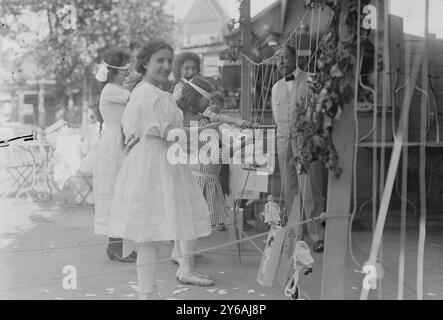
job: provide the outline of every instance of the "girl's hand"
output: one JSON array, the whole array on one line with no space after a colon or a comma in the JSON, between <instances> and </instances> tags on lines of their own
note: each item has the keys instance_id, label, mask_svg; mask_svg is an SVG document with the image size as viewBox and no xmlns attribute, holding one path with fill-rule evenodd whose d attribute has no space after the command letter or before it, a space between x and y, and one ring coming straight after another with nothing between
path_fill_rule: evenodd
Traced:
<instances>
[{"instance_id":1,"label":"girl's hand","mask_svg":"<svg viewBox=\"0 0 443 320\"><path fill-rule=\"evenodd\" d=\"M214 104L210 104L212 105L209 105L207 109L210 111L215 113L217 108L218 107Z\"/></svg>"},{"instance_id":2,"label":"girl's hand","mask_svg":"<svg viewBox=\"0 0 443 320\"><path fill-rule=\"evenodd\" d=\"M242 129L251 128L252 126L251 122L250 122L246 120L238 120L237 122L236 120L236 125Z\"/></svg>"},{"instance_id":3,"label":"girl's hand","mask_svg":"<svg viewBox=\"0 0 443 320\"><path fill-rule=\"evenodd\" d=\"M123 85L127 90L132 91L137 84L141 81L143 77L141 74L134 72L132 72L125 80L123 84Z\"/></svg>"}]
</instances>

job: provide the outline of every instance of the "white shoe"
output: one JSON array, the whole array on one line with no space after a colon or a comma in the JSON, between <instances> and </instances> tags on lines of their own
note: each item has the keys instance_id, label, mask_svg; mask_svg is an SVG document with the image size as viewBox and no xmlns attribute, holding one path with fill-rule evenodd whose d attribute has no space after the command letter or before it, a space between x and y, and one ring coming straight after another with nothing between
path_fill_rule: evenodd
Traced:
<instances>
[{"instance_id":1,"label":"white shoe","mask_svg":"<svg viewBox=\"0 0 443 320\"><path fill-rule=\"evenodd\" d=\"M214 286L214 281L208 277L201 277L194 273L188 272L190 273L179 273L177 272L176 278L181 284L194 285L204 287Z\"/></svg>"},{"instance_id":2,"label":"white shoe","mask_svg":"<svg viewBox=\"0 0 443 320\"><path fill-rule=\"evenodd\" d=\"M139 293L139 300L161 300L161 298L160 294L159 294L156 286L154 286L153 291L152 293Z\"/></svg>"},{"instance_id":3,"label":"white shoe","mask_svg":"<svg viewBox=\"0 0 443 320\"><path fill-rule=\"evenodd\" d=\"M211 279L209 275L205 275L197 272L198 271L192 271L192 273L199 277L204 278Z\"/></svg>"}]
</instances>

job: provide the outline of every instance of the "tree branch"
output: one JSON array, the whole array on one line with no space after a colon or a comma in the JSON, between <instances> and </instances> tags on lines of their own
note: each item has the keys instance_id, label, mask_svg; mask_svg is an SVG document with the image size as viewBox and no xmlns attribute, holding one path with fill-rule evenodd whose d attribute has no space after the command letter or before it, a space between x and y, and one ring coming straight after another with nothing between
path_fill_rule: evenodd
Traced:
<instances>
[{"instance_id":1,"label":"tree branch","mask_svg":"<svg viewBox=\"0 0 443 320\"><path fill-rule=\"evenodd\" d=\"M48 22L50 33L50 34L51 39L53 35L53 31L52 22L49 9L47 8L46 10Z\"/></svg>"}]
</instances>

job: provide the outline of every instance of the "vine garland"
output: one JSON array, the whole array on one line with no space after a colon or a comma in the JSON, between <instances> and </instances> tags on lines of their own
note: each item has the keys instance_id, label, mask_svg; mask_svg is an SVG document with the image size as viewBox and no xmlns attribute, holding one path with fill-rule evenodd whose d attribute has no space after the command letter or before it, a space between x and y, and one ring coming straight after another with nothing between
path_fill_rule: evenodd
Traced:
<instances>
[{"instance_id":1,"label":"vine garland","mask_svg":"<svg viewBox=\"0 0 443 320\"><path fill-rule=\"evenodd\" d=\"M332 134L334 122L339 120L344 106L352 101L354 94L353 90L354 84L357 44L357 35L358 5L357 0L349 1L348 13L345 22L347 29L347 36L341 40L339 35L340 17L342 10L342 3L337 0L313 0L307 1L307 5L320 5L323 9L326 5L332 10L333 14L328 28L329 32L317 49L318 57L315 72L308 83L308 93L307 106L297 104L297 118L291 129L291 137L294 141L296 146L293 161L300 166L300 173L308 173L312 161L319 161L332 172L335 178L340 178L343 169L339 166L339 157L332 139ZM370 0L362 0L362 6L367 4Z\"/></svg>"}]
</instances>

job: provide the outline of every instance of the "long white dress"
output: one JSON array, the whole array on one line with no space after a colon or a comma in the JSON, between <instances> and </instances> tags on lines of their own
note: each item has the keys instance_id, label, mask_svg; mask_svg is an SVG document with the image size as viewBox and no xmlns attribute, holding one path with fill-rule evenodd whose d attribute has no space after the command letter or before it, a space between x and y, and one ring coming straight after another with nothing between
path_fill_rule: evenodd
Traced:
<instances>
[{"instance_id":1,"label":"long white dress","mask_svg":"<svg viewBox=\"0 0 443 320\"><path fill-rule=\"evenodd\" d=\"M201 191L195 182L187 164L172 165L167 158L167 152L170 144L164 139L168 128L183 128L183 113L177 106L171 94L161 90L143 81L133 91L122 119L123 128L126 137L140 137L140 141L129 153L124 161L117 178L114 198L112 204L108 237L119 237L141 243L151 241L184 240L191 240L210 235L211 229L209 210Z\"/></svg>"},{"instance_id":2,"label":"long white dress","mask_svg":"<svg viewBox=\"0 0 443 320\"><path fill-rule=\"evenodd\" d=\"M110 83L105 86L101 94L99 107L104 121L104 126L97 150L97 156L93 171L93 187L95 207L95 233L101 235L108 235L108 225L111 205L114 193L114 189L116 177L122 163L124 155L122 142L121 123L122 115L129 98L130 92L125 89Z\"/></svg>"}]
</instances>

